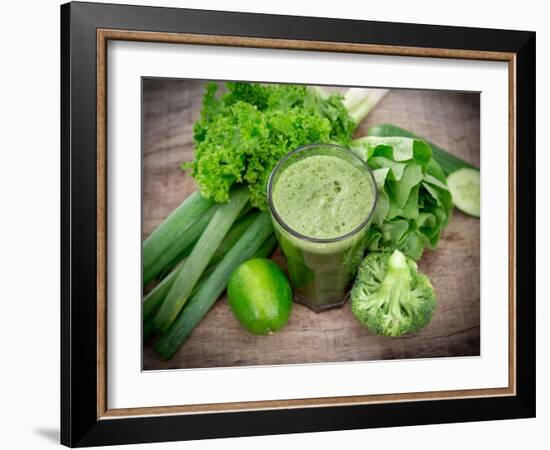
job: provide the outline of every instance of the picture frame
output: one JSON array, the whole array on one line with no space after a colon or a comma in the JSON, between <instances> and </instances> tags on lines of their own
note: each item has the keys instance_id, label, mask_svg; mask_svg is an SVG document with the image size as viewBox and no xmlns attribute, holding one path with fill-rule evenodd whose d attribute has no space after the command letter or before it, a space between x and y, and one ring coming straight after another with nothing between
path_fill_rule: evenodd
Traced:
<instances>
[{"instance_id":1,"label":"picture frame","mask_svg":"<svg viewBox=\"0 0 550 450\"><path fill-rule=\"evenodd\" d=\"M535 417L535 412L535 109L535 32L365 21L72 2L61 7L61 444L74 447L322 431ZM193 405L150 406L145 408L112 409L107 402L107 250L107 94L107 42L124 41L289 50L298 53L308 51L430 58L499 61L508 64L508 177L508 262L508 386L504 388L381 394L377 395L291 399Z\"/></svg>"}]
</instances>

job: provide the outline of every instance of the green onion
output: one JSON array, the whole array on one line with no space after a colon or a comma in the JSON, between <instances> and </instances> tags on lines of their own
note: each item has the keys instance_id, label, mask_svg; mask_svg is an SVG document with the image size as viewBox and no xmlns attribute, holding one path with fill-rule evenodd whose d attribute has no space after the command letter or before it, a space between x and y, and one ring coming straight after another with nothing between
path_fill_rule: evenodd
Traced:
<instances>
[{"instance_id":1,"label":"green onion","mask_svg":"<svg viewBox=\"0 0 550 450\"><path fill-rule=\"evenodd\" d=\"M155 261L147 265L143 264L143 286L145 286L154 279L160 277L162 273L174 267L183 257L188 256L220 205L215 204L208 209L186 228L174 238L169 246L159 255Z\"/></svg>"},{"instance_id":2,"label":"green onion","mask_svg":"<svg viewBox=\"0 0 550 450\"><path fill-rule=\"evenodd\" d=\"M180 236L207 210L213 205L212 201L202 197L198 190L188 197L159 225L143 243L143 266L147 268Z\"/></svg>"},{"instance_id":3,"label":"green onion","mask_svg":"<svg viewBox=\"0 0 550 450\"><path fill-rule=\"evenodd\" d=\"M158 295L154 298L155 302L152 301L148 302L148 306L149 310L146 317L145 307L144 303L143 316L143 339L144 341L150 337L155 332L154 318L153 314L157 312L165 297ZM219 264L214 264L209 266L201 278L197 283L191 295L192 296L197 292L208 278L208 277L217 266ZM177 274L175 271L172 273Z\"/></svg>"},{"instance_id":4,"label":"green onion","mask_svg":"<svg viewBox=\"0 0 550 450\"><path fill-rule=\"evenodd\" d=\"M176 278L179 270L187 258L183 258L173 270L153 289L144 297L143 306L143 319L144 323L148 321L158 309L160 305L168 293ZM220 261L245 231L252 223L259 213L257 210L247 214L236 222L227 234L211 259L208 268Z\"/></svg>"},{"instance_id":5,"label":"green onion","mask_svg":"<svg viewBox=\"0 0 550 450\"><path fill-rule=\"evenodd\" d=\"M180 268L172 286L155 317L155 328L163 332L167 331L188 299L195 285L210 262L212 257L233 224L248 201L249 196L247 186L242 186L232 191L228 203L220 205L185 262Z\"/></svg>"},{"instance_id":6,"label":"green onion","mask_svg":"<svg viewBox=\"0 0 550 450\"><path fill-rule=\"evenodd\" d=\"M156 313L168 290L165 289L164 295L160 294L157 294L157 298L149 302L150 314L149 312L146 318L145 306L144 302L143 317L143 339L144 341L152 335L154 331L154 318L152 314ZM277 240L274 234L271 234L262 244L258 249L253 256L253 258L269 258L277 244ZM191 295L192 298L206 281L212 272L216 269L219 264L219 261L209 265L196 285ZM255 219L256 215L253 216Z\"/></svg>"},{"instance_id":7,"label":"green onion","mask_svg":"<svg viewBox=\"0 0 550 450\"><path fill-rule=\"evenodd\" d=\"M382 124L370 128L368 131L368 135L387 137L393 137L393 136L414 138L424 140L431 146L433 157L447 176L452 173L461 168L471 168L479 171L480 170L471 164L441 148L428 140L416 135L409 131L391 124Z\"/></svg>"},{"instance_id":8,"label":"green onion","mask_svg":"<svg viewBox=\"0 0 550 450\"><path fill-rule=\"evenodd\" d=\"M255 209L239 219L235 223L221 243L212 257L210 264L211 265L222 260L227 253L234 245L242 235L251 225L260 213L260 210Z\"/></svg>"},{"instance_id":9,"label":"green onion","mask_svg":"<svg viewBox=\"0 0 550 450\"><path fill-rule=\"evenodd\" d=\"M270 245L274 245L274 239L264 247L264 241L273 234L273 228L270 216L267 212L262 212L223 259L201 287L190 300L168 331L160 338L155 347L158 354L164 359L169 359L185 341L189 335L215 303L226 287L229 278L232 272L244 261L255 255L261 246L267 253L271 252L273 247L269 248Z\"/></svg>"},{"instance_id":10,"label":"green onion","mask_svg":"<svg viewBox=\"0 0 550 450\"><path fill-rule=\"evenodd\" d=\"M160 305L168 293L176 278L179 270L186 260L185 257L172 271L172 272L167 276L144 297L143 304L143 321L145 322L149 320L158 309Z\"/></svg>"},{"instance_id":11,"label":"green onion","mask_svg":"<svg viewBox=\"0 0 550 450\"><path fill-rule=\"evenodd\" d=\"M144 342L145 341L153 334L154 330L154 324L153 320L149 320L143 323L143 334L142 338Z\"/></svg>"},{"instance_id":12,"label":"green onion","mask_svg":"<svg viewBox=\"0 0 550 450\"><path fill-rule=\"evenodd\" d=\"M273 251L277 244L277 240L274 234L271 234L261 245L252 257L255 258L269 258L273 252Z\"/></svg>"},{"instance_id":13,"label":"green onion","mask_svg":"<svg viewBox=\"0 0 550 450\"><path fill-rule=\"evenodd\" d=\"M196 223L201 228L197 235L197 231L190 227L188 234L192 236L187 235L182 238L185 244L182 246L180 241L174 243L174 247L180 248L184 247L182 251L175 257L171 257L171 259L168 263L168 258L163 259L159 259L159 269L161 264L165 267L155 276L159 281L163 279L172 272L174 268L178 265L180 261L188 256L212 217L218 205L215 205L205 213ZM253 208L248 202L246 206L241 212L236 222L229 233L230 233ZM210 265L215 260L220 249L219 247L211 260ZM173 256L175 252L170 252L170 256ZM202 218L204 217L208 220ZM230 247L226 249L229 250Z\"/></svg>"}]
</instances>

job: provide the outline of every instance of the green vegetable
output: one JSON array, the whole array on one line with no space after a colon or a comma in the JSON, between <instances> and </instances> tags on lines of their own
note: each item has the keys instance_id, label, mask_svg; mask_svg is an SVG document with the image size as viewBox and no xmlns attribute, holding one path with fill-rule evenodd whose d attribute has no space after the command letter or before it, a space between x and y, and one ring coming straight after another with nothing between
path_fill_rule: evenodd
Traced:
<instances>
[{"instance_id":1,"label":"green vegetable","mask_svg":"<svg viewBox=\"0 0 550 450\"><path fill-rule=\"evenodd\" d=\"M468 214L476 217L480 217L480 173L479 171L467 168L462 168L450 174L447 179L447 184L451 192L455 206L462 211Z\"/></svg>"},{"instance_id":2,"label":"green vegetable","mask_svg":"<svg viewBox=\"0 0 550 450\"><path fill-rule=\"evenodd\" d=\"M432 157L432 150L427 142L417 139L394 137L385 137L367 136L354 141L351 149L371 167L377 184L378 196L376 208L366 238L367 248L371 251L398 249L416 260L420 258L425 247L433 248L437 246L442 231L446 226L450 218L452 207L452 198L447 186L445 175L437 163Z\"/></svg>"},{"instance_id":3,"label":"green vegetable","mask_svg":"<svg viewBox=\"0 0 550 450\"><path fill-rule=\"evenodd\" d=\"M346 93L344 99L344 105L352 119L358 124L363 120L376 105L390 90L383 89L351 88Z\"/></svg>"},{"instance_id":4,"label":"green vegetable","mask_svg":"<svg viewBox=\"0 0 550 450\"><path fill-rule=\"evenodd\" d=\"M267 258L271 256L278 242L274 234L272 234L266 239L264 241L253 255L252 258Z\"/></svg>"},{"instance_id":5,"label":"green vegetable","mask_svg":"<svg viewBox=\"0 0 550 450\"><path fill-rule=\"evenodd\" d=\"M143 322L147 321L157 312L160 305L168 293L173 284L173 283L177 276L181 267L185 263L186 257L174 268L172 272L167 276L144 297L142 315L143 313Z\"/></svg>"},{"instance_id":6,"label":"green vegetable","mask_svg":"<svg viewBox=\"0 0 550 450\"><path fill-rule=\"evenodd\" d=\"M167 332L160 338L155 347L162 359L169 359L185 341L190 334L214 304L224 290L231 274L241 263L254 255L260 248L264 247L266 239L272 236L273 228L270 215L264 211L256 219L222 260L207 280L193 296ZM273 245L273 240L266 245Z\"/></svg>"},{"instance_id":7,"label":"green vegetable","mask_svg":"<svg viewBox=\"0 0 550 450\"><path fill-rule=\"evenodd\" d=\"M436 297L432 286L427 276L418 272L416 262L396 249L393 253L387 252L378 252L368 254L361 264L351 293L352 311L356 318L373 333L384 336L397 336L418 331L431 321L436 305Z\"/></svg>"},{"instance_id":8,"label":"green vegetable","mask_svg":"<svg viewBox=\"0 0 550 450\"><path fill-rule=\"evenodd\" d=\"M175 266L183 259L189 256L194 246L215 212L219 204L216 204L211 208L195 223L202 227L201 232L194 237L194 240L189 240L177 256L171 258L170 262L165 261L164 268L156 277L158 280L162 280L166 276L171 273ZM242 220L251 210L258 211L248 203L241 211L236 222L228 234L235 233L237 228L242 228L243 225ZM230 247L222 248L222 247L226 241L232 242L231 237L226 237L212 258L210 265L221 258ZM174 243L174 247L182 247L180 240L176 243ZM203 223L203 216L209 217L207 221ZM185 242L189 238L184 236L181 241ZM190 229L189 233L192 234L192 230ZM173 256L174 252L169 252Z\"/></svg>"},{"instance_id":9,"label":"green vegetable","mask_svg":"<svg viewBox=\"0 0 550 450\"><path fill-rule=\"evenodd\" d=\"M252 256L252 258L269 258L277 244L277 239L273 233L260 246ZM220 261L218 261L209 265L202 275L202 277L196 285L191 294L191 298L200 290L210 275L219 265ZM152 315L145 319L145 313L144 311L143 332L143 341L153 334L154 330L154 318ZM162 295L158 303L149 305L151 306L153 315L158 309L164 298ZM213 257L211 261L215 261ZM221 246L217 248L219 250Z\"/></svg>"},{"instance_id":10,"label":"green vegetable","mask_svg":"<svg viewBox=\"0 0 550 450\"><path fill-rule=\"evenodd\" d=\"M288 321L292 307L292 290L285 275L278 265L269 259L260 258L246 260L232 273L227 286L228 302L235 317L244 328L252 334L261 335L271 334L285 326Z\"/></svg>"},{"instance_id":11,"label":"green vegetable","mask_svg":"<svg viewBox=\"0 0 550 450\"><path fill-rule=\"evenodd\" d=\"M143 270L144 274L148 272L157 259L184 235L190 235L189 230L198 219L213 205L212 201L205 198L197 191L192 194L181 203L179 207L174 210L151 234L143 243Z\"/></svg>"},{"instance_id":12,"label":"green vegetable","mask_svg":"<svg viewBox=\"0 0 550 450\"><path fill-rule=\"evenodd\" d=\"M158 308L168 293L181 267L185 262L185 257L161 282L144 297L143 306L143 319L144 323L148 321L158 309ZM219 262L236 242L245 231L253 222L259 213L258 211L251 211L235 223L227 234L209 262L209 268Z\"/></svg>"},{"instance_id":13,"label":"green vegetable","mask_svg":"<svg viewBox=\"0 0 550 450\"><path fill-rule=\"evenodd\" d=\"M155 328L164 332L169 328L188 299L195 285L208 265L212 257L248 200L248 193L245 187L240 187L232 192L229 202L219 206L188 258L180 268L172 286L155 317Z\"/></svg>"},{"instance_id":14,"label":"green vegetable","mask_svg":"<svg viewBox=\"0 0 550 450\"><path fill-rule=\"evenodd\" d=\"M434 158L438 163L446 175L447 175L461 168L470 168L475 170L479 170L475 166L444 150L435 144L409 131L394 125L388 124L382 124L371 127L368 131L368 135L384 137L405 137L425 140L432 148Z\"/></svg>"},{"instance_id":15,"label":"green vegetable","mask_svg":"<svg viewBox=\"0 0 550 450\"><path fill-rule=\"evenodd\" d=\"M152 320L148 320L143 323L142 340L145 341L151 336L153 335L154 331L154 323Z\"/></svg>"},{"instance_id":16,"label":"green vegetable","mask_svg":"<svg viewBox=\"0 0 550 450\"><path fill-rule=\"evenodd\" d=\"M234 245L242 235L251 225L261 212L256 209L254 209L236 221L221 243L212 257L210 264L216 263L222 260L227 253Z\"/></svg>"},{"instance_id":17,"label":"green vegetable","mask_svg":"<svg viewBox=\"0 0 550 450\"><path fill-rule=\"evenodd\" d=\"M153 314L157 312L164 299L164 296L157 295L159 296L154 297L155 302L154 300L147 303L149 310L146 315L145 303L143 310L143 339L144 341L154 334L155 331L154 318ZM209 266L195 286L191 294L192 297L202 286L206 281L209 275L214 271L217 266L217 263Z\"/></svg>"},{"instance_id":18,"label":"green vegetable","mask_svg":"<svg viewBox=\"0 0 550 450\"><path fill-rule=\"evenodd\" d=\"M300 146L316 142L336 142L348 146L357 123L345 108L343 96L337 93L327 95L320 89L296 85L265 85L240 83L226 83L229 92L216 97L217 85L209 84L205 92L200 120L194 125L195 161L181 165L190 169L204 196L219 202L227 201L232 184L246 182L249 188L252 205L267 210L266 187L269 174L281 157Z\"/></svg>"},{"instance_id":19,"label":"green vegetable","mask_svg":"<svg viewBox=\"0 0 550 450\"><path fill-rule=\"evenodd\" d=\"M214 215L219 205L215 204L204 212L192 223L180 233L174 233L174 238L171 243L157 258L152 264L144 265L143 274L143 286L147 286L154 278L162 278L163 273L165 273L175 266L180 260L189 254Z\"/></svg>"}]
</instances>

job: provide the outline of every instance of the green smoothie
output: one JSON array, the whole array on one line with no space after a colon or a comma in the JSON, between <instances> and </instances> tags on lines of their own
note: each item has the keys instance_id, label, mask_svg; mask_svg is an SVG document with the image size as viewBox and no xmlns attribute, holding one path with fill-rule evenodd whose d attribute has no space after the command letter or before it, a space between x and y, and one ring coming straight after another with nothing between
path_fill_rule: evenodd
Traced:
<instances>
[{"instance_id":1,"label":"green smoothie","mask_svg":"<svg viewBox=\"0 0 550 450\"><path fill-rule=\"evenodd\" d=\"M364 253L364 236L375 205L376 195L376 186L371 172L366 165L348 150L340 146L321 144L304 147L286 156L274 170L269 185L269 201L278 240L286 259L295 300L305 304L315 311L319 311L341 305L346 301L348 289Z\"/></svg>"},{"instance_id":2,"label":"green smoothie","mask_svg":"<svg viewBox=\"0 0 550 450\"><path fill-rule=\"evenodd\" d=\"M350 233L362 224L372 208L374 196L370 174L339 157L327 155L313 155L298 161L288 167L279 177L273 189L273 203L281 219L294 231L311 238L330 239L339 237Z\"/></svg>"}]
</instances>

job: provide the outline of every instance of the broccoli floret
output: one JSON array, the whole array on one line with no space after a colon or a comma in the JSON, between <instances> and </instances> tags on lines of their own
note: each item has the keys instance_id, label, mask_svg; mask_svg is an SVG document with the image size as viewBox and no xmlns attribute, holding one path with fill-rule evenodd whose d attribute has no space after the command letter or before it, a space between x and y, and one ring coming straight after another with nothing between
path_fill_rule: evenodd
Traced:
<instances>
[{"instance_id":1,"label":"broccoli floret","mask_svg":"<svg viewBox=\"0 0 550 450\"><path fill-rule=\"evenodd\" d=\"M416 262L396 249L393 253L387 252L373 252L368 254L361 263L354 285L351 292L352 312L359 321L375 334L385 336L399 336L417 331L430 322L436 306L436 298L434 290L427 276L418 272Z\"/></svg>"}]
</instances>

